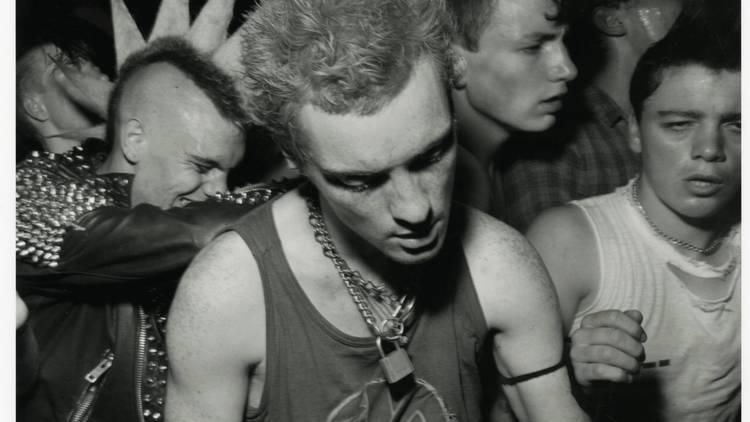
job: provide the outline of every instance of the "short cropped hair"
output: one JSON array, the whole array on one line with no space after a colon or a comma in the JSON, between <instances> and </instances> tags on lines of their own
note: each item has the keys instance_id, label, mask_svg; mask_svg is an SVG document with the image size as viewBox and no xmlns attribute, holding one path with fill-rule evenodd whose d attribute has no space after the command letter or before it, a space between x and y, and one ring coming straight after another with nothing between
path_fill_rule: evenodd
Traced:
<instances>
[{"instance_id":1,"label":"short cropped hair","mask_svg":"<svg viewBox=\"0 0 750 422\"><path fill-rule=\"evenodd\" d=\"M715 72L725 71L739 72L741 67L740 52L740 31L721 25L722 20L682 23L679 18L672 31L664 38L649 48L641 58L636 67L631 80L630 89L630 101L637 119L640 120L644 102L656 91L663 81L666 71L676 68L698 65Z\"/></svg>"},{"instance_id":2,"label":"short cropped hair","mask_svg":"<svg viewBox=\"0 0 750 422\"><path fill-rule=\"evenodd\" d=\"M120 69L120 73L109 100L108 109L107 138L110 142L114 142L118 117L122 101L123 93L127 88L129 80L140 71L152 64L165 63L173 66L193 82L209 99L218 110L220 115L237 126L245 132L249 123L249 118L242 106L242 98L233 78L218 66L208 57L194 48L188 41L179 37L163 37L152 42L145 48L129 56Z\"/></svg>"},{"instance_id":3,"label":"short cropped hair","mask_svg":"<svg viewBox=\"0 0 750 422\"><path fill-rule=\"evenodd\" d=\"M477 51L478 47L479 39L489 23L491 17L496 9L498 0L448 0L448 5L456 38L462 42L464 47L471 51ZM558 12L554 15L545 16L547 19L554 22L564 23L567 21L567 17L564 0L552 0L558 7Z\"/></svg>"},{"instance_id":4,"label":"short cropped hair","mask_svg":"<svg viewBox=\"0 0 750 422\"><path fill-rule=\"evenodd\" d=\"M308 157L299 142L294 118L303 105L310 104L330 114L345 114L372 115L398 95L411 77L418 60L425 58L433 60L442 73L447 88L452 72L450 49L450 23L443 0L266 0L249 16L243 28L243 72L244 92L255 123L267 127L278 144L289 157L301 163Z\"/></svg>"}]
</instances>

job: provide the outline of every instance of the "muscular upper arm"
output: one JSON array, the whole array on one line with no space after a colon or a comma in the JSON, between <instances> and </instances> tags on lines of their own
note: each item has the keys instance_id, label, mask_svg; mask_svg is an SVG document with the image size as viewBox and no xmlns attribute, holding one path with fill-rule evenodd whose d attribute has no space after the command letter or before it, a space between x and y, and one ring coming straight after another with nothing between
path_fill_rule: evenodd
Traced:
<instances>
[{"instance_id":1,"label":"muscular upper arm","mask_svg":"<svg viewBox=\"0 0 750 422\"><path fill-rule=\"evenodd\" d=\"M265 356L265 313L262 287L255 260L242 239L233 231L221 236L200 252L183 277L170 311L167 340L170 365L167 400L167 421L240 421L244 412L248 389L250 372Z\"/></svg>"},{"instance_id":2,"label":"muscular upper arm","mask_svg":"<svg viewBox=\"0 0 750 422\"><path fill-rule=\"evenodd\" d=\"M506 225L481 214L470 216L464 243L467 259L479 298L480 304L490 330L494 332L494 351L498 369L507 377L513 377L537 371L554 365L560 361L563 355L563 330L558 303L553 286L536 252L520 234ZM586 420L572 396L565 367L551 373L504 388L516 414L522 420Z\"/></svg>"},{"instance_id":3,"label":"muscular upper arm","mask_svg":"<svg viewBox=\"0 0 750 422\"><path fill-rule=\"evenodd\" d=\"M565 332L569 332L577 310L583 301L587 299L595 289L599 271L598 254L594 238L593 230L582 211L577 207L569 205L548 209L536 218L526 233L527 238L539 253L548 271L556 289L561 308Z\"/></svg>"}]
</instances>

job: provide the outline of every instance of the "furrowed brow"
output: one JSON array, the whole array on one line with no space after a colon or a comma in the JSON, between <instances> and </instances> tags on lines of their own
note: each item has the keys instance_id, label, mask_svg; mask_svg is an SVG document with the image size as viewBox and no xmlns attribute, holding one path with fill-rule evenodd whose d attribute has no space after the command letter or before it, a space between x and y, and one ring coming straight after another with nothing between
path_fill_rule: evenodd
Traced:
<instances>
[{"instance_id":1,"label":"furrowed brow","mask_svg":"<svg viewBox=\"0 0 750 422\"><path fill-rule=\"evenodd\" d=\"M703 117L704 113L698 111L688 110L667 110L663 111L658 111L657 114L660 117L679 117L697 119Z\"/></svg>"},{"instance_id":2,"label":"furrowed brow","mask_svg":"<svg viewBox=\"0 0 750 422\"><path fill-rule=\"evenodd\" d=\"M197 156L190 154L189 155L190 159L199 164L202 166L204 166L212 168L222 168L222 166L216 161L215 160Z\"/></svg>"}]
</instances>

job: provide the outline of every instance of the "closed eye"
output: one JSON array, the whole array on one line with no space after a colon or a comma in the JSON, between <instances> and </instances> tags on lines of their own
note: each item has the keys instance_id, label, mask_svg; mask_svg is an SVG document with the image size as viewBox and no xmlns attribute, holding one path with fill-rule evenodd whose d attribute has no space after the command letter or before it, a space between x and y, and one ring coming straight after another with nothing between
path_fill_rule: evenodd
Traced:
<instances>
[{"instance_id":1,"label":"closed eye","mask_svg":"<svg viewBox=\"0 0 750 422\"><path fill-rule=\"evenodd\" d=\"M741 133L741 121L735 121L731 122L725 123L725 127L726 126L731 130L738 133Z\"/></svg>"},{"instance_id":2,"label":"closed eye","mask_svg":"<svg viewBox=\"0 0 750 422\"><path fill-rule=\"evenodd\" d=\"M453 132L449 132L443 139L440 144L414 158L410 164L409 168L414 171L418 171L426 168L441 161L454 145L453 138Z\"/></svg>"},{"instance_id":3,"label":"closed eye","mask_svg":"<svg viewBox=\"0 0 750 422\"><path fill-rule=\"evenodd\" d=\"M339 176L335 175L326 175L324 176L330 183L334 185L352 192L359 193L375 188L381 185L385 182L387 176L383 175L375 174L373 175L343 175Z\"/></svg>"}]
</instances>

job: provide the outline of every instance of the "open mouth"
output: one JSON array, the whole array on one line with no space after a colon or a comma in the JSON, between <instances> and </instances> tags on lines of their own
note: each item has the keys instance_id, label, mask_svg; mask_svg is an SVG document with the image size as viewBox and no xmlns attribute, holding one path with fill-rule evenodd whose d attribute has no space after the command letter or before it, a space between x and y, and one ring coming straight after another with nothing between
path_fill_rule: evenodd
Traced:
<instances>
[{"instance_id":1,"label":"open mouth","mask_svg":"<svg viewBox=\"0 0 750 422\"><path fill-rule=\"evenodd\" d=\"M416 254L431 250L437 242L439 235L438 237L439 223L433 222L428 230L423 230L399 234L395 236L399 241L401 247L409 253Z\"/></svg>"},{"instance_id":2,"label":"open mouth","mask_svg":"<svg viewBox=\"0 0 750 422\"><path fill-rule=\"evenodd\" d=\"M689 177L686 181L689 191L696 196L711 196L718 192L723 186L723 181L721 178L711 175L698 175Z\"/></svg>"}]
</instances>

